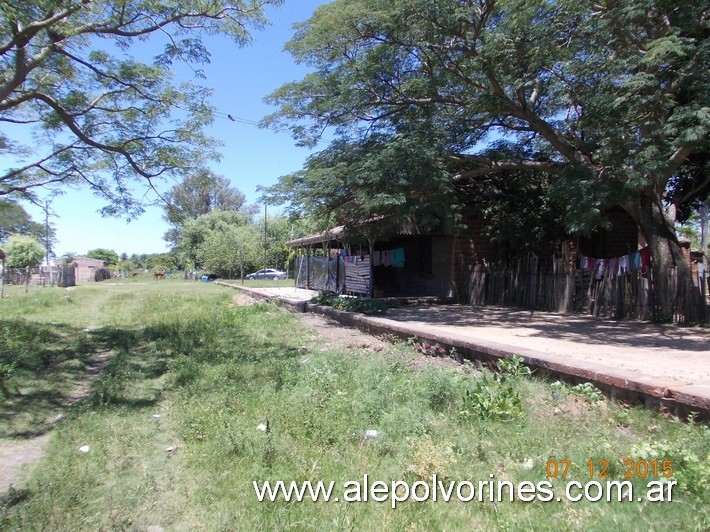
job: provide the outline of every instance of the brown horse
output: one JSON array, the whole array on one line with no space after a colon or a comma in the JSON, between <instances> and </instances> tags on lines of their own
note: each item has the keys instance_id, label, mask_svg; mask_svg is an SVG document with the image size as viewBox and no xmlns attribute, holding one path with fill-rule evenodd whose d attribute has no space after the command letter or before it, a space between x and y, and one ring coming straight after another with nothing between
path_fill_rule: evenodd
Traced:
<instances>
[{"instance_id":1,"label":"brown horse","mask_svg":"<svg viewBox=\"0 0 710 532\"><path fill-rule=\"evenodd\" d=\"M158 271L154 271L154 280L163 279L165 278L165 271L163 270L156 270Z\"/></svg>"}]
</instances>

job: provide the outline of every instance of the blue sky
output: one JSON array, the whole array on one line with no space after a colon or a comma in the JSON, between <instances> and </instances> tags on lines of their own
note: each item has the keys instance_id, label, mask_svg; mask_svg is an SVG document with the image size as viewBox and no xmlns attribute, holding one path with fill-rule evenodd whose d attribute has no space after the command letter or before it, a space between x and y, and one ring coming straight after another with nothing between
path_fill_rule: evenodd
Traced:
<instances>
[{"instance_id":1,"label":"blue sky","mask_svg":"<svg viewBox=\"0 0 710 532\"><path fill-rule=\"evenodd\" d=\"M224 38L209 38L211 63L202 67L208 79L195 81L214 90L212 102L218 112L256 122L275 109L263 104L263 98L284 83L301 79L308 69L294 63L292 58L282 47L293 36L292 24L308 19L318 6L326 4L328 0L287 0L280 8L267 10L272 26L253 34L254 40L250 46L241 48ZM122 219L102 218L98 211L102 204L88 189L70 190L53 201L52 210L56 215L52 220L58 236L54 251L58 257L68 252L82 254L94 248L112 249L118 253L157 253L167 251L168 247L161 238L167 229L160 207L149 207L142 216L130 223ZM275 184L280 176L300 169L311 151L296 147L289 133L260 129L252 125L231 121L226 118L217 118L207 133L223 143L221 161L210 165L214 171L229 178L232 184L245 193L250 204L258 202L257 186ZM24 205L35 221L44 221L44 212L32 206ZM173 184L168 183L162 188L166 190Z\"/></svg>"}]
</instances>

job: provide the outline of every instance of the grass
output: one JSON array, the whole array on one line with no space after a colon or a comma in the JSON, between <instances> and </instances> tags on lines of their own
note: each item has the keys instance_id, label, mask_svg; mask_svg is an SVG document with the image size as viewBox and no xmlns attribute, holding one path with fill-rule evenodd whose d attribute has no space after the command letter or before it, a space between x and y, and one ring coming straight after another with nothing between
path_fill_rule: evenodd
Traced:
<instances>
[{"instance_id":1,"label":"grass","mask_svg":"<svg viewBox=\"0 0 710 532\"><path fill-rule=\"evenodd\" d=\"M213 284L164 280L153 283L97 284L69 291L50 289L10 294L0 302L0 326L6 329L0 353L8 353L7 344L33 361L34 352L42 353L39 365L13 371L8 387L20 390L3 404L3 412L22 417L23 398L32 389L67 390L63 380L82 372L95 353L109 349L115 353L87 400L66 412L66 418L53 429L49 452L26 483L0 503L0 529L145 529L151 526L180 530L461 529L662 529L706 529L710 524L707 483L710 478L710 430L706 424L678 422L659 413L617 404L562 384L529 377L509 366L503 378L468 368L448 369L414 363L418 355L407 343L393 344L381 353L333 350L282 308L263 303L241 308L233 304L234 291ZM672 503L470 502L406 502L393 511L388 503L258 502L251 482L268 480L361 481L366 473L373 480L416 482L436 474L441 480L490 480L545 481L548 459L572 461L569 479L588 481L587 461L608 460L611 479L623 477L622 457L672 460L678 487ZM0 430L15 438L36 425L30 418ZM564 484L559 478L554 483L556 496ZM640 494L646 480L633 480ZM88 444L88 454L77 450ZM268 424L268 432L256 428Z\"/></svg>"}]
</instances>

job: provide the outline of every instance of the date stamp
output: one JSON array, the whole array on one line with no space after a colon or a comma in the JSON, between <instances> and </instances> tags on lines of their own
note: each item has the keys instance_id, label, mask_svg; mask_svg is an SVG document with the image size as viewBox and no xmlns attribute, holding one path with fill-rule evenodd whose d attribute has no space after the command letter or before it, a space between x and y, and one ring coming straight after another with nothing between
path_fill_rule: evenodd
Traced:
<instances>
[{"instance_id":1,"label":"date stamp","mask_svg":"<svg viewBox=\"0 0 710 532\"><path fill-rule=\"evenodd\" d=\"M673 469L672 460L655 460L649 461L641 459L635 460L622 457L623 475L623 479L632 479L637 478L641 479L652 478L659 479L663 478L668 479L673 476ZM551 479L560 478L564 479L576 472L573 468L573 464L571 460L559 459L549 459L546 464L546 476ZM589 478L598 479L609 479L609 472L610 462L604 458L599 460L588 460L583 472L588 474Z\"/></svg>"}]
</instances>

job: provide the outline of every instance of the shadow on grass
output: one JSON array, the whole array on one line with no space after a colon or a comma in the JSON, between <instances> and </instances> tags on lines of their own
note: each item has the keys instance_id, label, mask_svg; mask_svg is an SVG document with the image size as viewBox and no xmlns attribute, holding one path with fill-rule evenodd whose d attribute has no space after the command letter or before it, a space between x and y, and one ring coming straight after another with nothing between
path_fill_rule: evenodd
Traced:
<instances>
[{"instance_id":1,"label":"shadow on grass","mask_svg":"<svg viewBox=\"0 0 710 532\"><path fill-rule=\"evenodd\" d=\"M21 320L0 320L0 371L3 387L9 394L0 393L0 437L25 438L42 434L51 429L55 416L80 400L88 407L113 405L138 409L155 407L166 387L180 386L179 380L162 378L169 370L188 372L190 367L182 367L184 362L206 366L231 362L251 364L267 358L272 361L302 356L297 349L285 346L282 337L254 336L248 325L231 323L218 328L211 319L204 317L196 320L173 320L137 328L106 327L90 331L61 324L50 324ZM96 364L97 357L110 351L113 355L103 364Z\"/></svg>"},{"instance_id":2,"label":"shadow on grass","mask_svg":"<svg viewBox=\"0 0 710 532\"><path fill-rule=\"evenodd\" d=\"M30 497L31 493L30 490L24 489L17 489L11 486L6 494L0 497L0 510L6 510L18 504L23 502Z\"/></svg>"}]
</instances>

